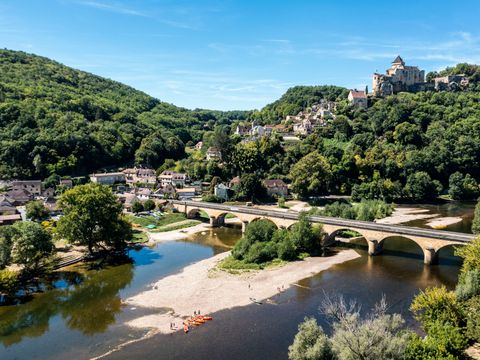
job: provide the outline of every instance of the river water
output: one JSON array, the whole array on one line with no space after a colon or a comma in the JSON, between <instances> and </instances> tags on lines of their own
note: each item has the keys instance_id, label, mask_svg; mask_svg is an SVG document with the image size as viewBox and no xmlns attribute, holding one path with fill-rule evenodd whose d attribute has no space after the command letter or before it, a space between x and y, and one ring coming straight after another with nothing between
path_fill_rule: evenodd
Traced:
<instances>
[{"instance_id":1,"label":"river water","mask_svg":"<svg viewBox=\"0 0 480 360\"><path fill-rule=\"evenodd\" d=\"M401 313L409 326L418 327L408 309L410 302L419 289L442 284L452 289L456 281L460 264L450 247L440 251L439 264L429 267L423 265L423 256L416 243L400 238L388 238L381 255L374 257L367 256L365 244L361 241L355 247L360 257L303 280L296 286L274 297L271 304L253 305L215 313L215 320L186 334L159 335L127 346L106 357L112 359L206 359L287 359L287 347L292 341L298 326L305 316L315 316L328 332L328 325L318 311L318 306L325 294L343 294L346 298L359 300L365 312L385 294L391 311ZM122 304L122 300L143 290L159 278L175 273L188 264L210 257L231 247L241 236L239 228L219 228L194 236L191 240L160 243L150 248L131 250L132 264L112 265L97 270L75 265L59 273L44 284L46 290L22 305L0 307L0 359L85 359L103 354L130 340L142 337L147 331L133 330L123 325L127 321L145 314L166 311L133 308ZM454 211L443 208L443 215Z\"/></svg>"}]
</instances>

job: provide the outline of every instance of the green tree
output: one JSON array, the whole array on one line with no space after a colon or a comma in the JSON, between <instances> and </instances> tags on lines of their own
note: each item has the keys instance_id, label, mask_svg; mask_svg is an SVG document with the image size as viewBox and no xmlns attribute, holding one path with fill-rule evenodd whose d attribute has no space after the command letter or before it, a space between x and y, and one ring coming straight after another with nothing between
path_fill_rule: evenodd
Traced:
<instances>
[{"instance_id":1,"label":"green tree","mask_svg":"<svg viewBox=\"0 0 480 360\"><path fill-rule=\"evenodd\" d=\"M132 236L131 224L126 221L122 215L122 206L108 187L91 183L85 185L81 185L67 191L60 197L59 203L63 210L64 216L57 222L57 231L60 236L72 243L87 246L91 255L97 248L120 250L124 250L126 246L126 241L130 240Z\"/></svg>"},{"instance_id":2,"label":"green tree","mask_svg":"<svg viewBox=\"0 0 480 360\"><path fill-rule=\"evenodd\" d=\"M472 221L472 232L475 234L480 234L480 201L478 202L477 202L474 213L474 217Z\"/></svg>"},{"instance_id":3,"label":"green tree","mask_svg":"<svg viewBox=\"0 0 480 360\"><path fill-rule=\"evenodd\" d=\"M310 196L325 194L328 190L327 188L331 175L331 170L328 161L319 152L315 151L305 156L296 163L292 168L289 174L289 178L291 179L293 192L304 198Z\"/></svg>"},{"instance_id":4,"label":"green tree","mask_svg":"<svg viewBox=\"0 0 480 360\"><path fill-rule=\"evenodd\" d=\"M321 228L317 227L313 227L306 212L300 212L298 221L292 227L290 236L293 243L298 253L302 252L312 254L320 251L321 245L322 236L322 232Z\"/></svg>"},{"instance_id":5,"label":"green tree","mask_svg":"<svg viewBox=\"0 0 480 360\"><path fill-rule=\"evenodd\" d=\"M41 201L32 201L26 204L26 217L35 221L41 221L47 219L49 215L49 211L48 210L43 204Z\"/></svg>"},{"instance_id":6,"label":"green tree","mask_svg":"<svg viewBox=\"0 0 480 360\"><path fill-rule=\"evenodd\" d=\"M255 174L245 174L240 177L240 182L234 190L235 192L235 198L239 200L250 201L254 201L264 199L266 196L266 190L261 181L259 177Z\"/></svg>"},{"instance_id":7,"label":"green tree","mask_svg":"<svg viewBox=\"0 0 480 360\"><path fill-rule=\"evenodd\" d=\"M259 220L249 223L244 234L241 240L236 243L232 251L232 256L236 259L240 260L244 259L247 255L251 247L256 243L265 243L269 242L272 238L276 230L276 225L268 220Z\"/></svg>"},{"instance_id":8,"label":"green tree","mask_svg":"<svg viewBox=\"0 0 480 360\"><path fill-rule=\"evenodd\" d=\"M154 210L156 206L154 201L150 199L148 199L143 203L143 207L145 211L150 211Z\"/></svg>"},{"instance_id":9,"label":"green tree","mask_svg":"<svg viewBox=\"0 0 480 360\"><path fill-rule=\"evenodd\" d=\"M331 347L337 359L344 360L362 359L366 360L387 359L403 359L404 353L408 340L408 335L403 329L404 319L398 314L387 314L387 304L384 299L375 305L364 319L360 314L360 308L354 303L350 304L346 304L344 298L340 297L336 299L327 297L320 306L321 312L325 314L332 323L333 333L330 339Z\"/></svg>"},{"instance_id":10,"label":"green tree","mask_svg":"<svg viewBox=\"0 0 480 360\"><path fill-rule=\"evenodd\" d=\"M34 222L33 222L18 222L13 225L14 233L12 239L12 250L11 254L13 262L24 266L27 271L37 271L42 263L48 256L52 254L54 247L51 235L39 224Z\"/></svg>"},{"instance_id":11,"label":"green tree","mask_svg":"<svg viewBox=\"0 0 480 360\"><path fill-rule=\"evenodd\" d=\"M441 185L438 181L432 180L430 176L425 172L421 171L413 174L408 177L406 186L405 187L405 191L408 196L413 199L422 200L432 200L436 198L441 190Z\"/></svg>"},{"instance_id":12,"label":"green tree","mask_svg":"<svg viewBox=\"0 0 480 360\"><path fill-rule=\"evenodd\" d=\"M332 360L336 358L333 354L329 340L323 331L323 330L317 323L316 319L312 318L305 318L304 322L299 324L297 333L295 336L293 344L289 346L288 356L290 360Z\"/></svg>"},{"instance_id":13,"label":"green tree","mask_svg":"<svg viewBox=\"0 0 480 360\"><path fill-rule=\"evenodd\" d=\"M136 214L140 212L144 211L144 205L139 201L134 201L132 204L131 208L132 212Z\"/></svg>"},{"instance_id":14,"label":"green tree","mask_svg":"<svg viewBox=\"0 0 480 360\"><path fill-rule=\"evenodd\" d=\"M11 226L1 226L0 229L0 269L2 269L9 265L11 260L11 253L13 241L13 236L15 232L14 228Z\"/></svg>"}]
</instances>

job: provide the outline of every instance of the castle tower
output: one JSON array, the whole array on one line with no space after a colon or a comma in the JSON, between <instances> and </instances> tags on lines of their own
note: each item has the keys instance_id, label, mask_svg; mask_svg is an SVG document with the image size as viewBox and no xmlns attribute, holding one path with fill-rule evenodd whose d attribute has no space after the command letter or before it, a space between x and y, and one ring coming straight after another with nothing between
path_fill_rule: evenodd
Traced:
<instances>
[{"instance_id":1,"label":"castle tower","mask_svg":"<svg viewBox=\"0 0 480 360\"><path fill-rule=\"evenodd\" d=\"M404 67L405 65L405 63L402 58L398 55L392 62L392 68Z\"/></svg>"}]
</instances>

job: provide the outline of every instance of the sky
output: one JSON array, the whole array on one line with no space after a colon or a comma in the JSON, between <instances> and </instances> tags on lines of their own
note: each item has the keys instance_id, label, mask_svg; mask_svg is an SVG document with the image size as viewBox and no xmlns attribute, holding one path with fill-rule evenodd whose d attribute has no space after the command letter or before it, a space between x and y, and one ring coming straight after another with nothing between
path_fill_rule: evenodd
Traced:
<instances>
[{"instance_id":1,"label":"sky","mask_svg":"<svg viewBox=\"0 0 480 360\"><path fill-rule=\"evenodd\" d=\"M203 108L225 110L240 110L259 109L278 98L290 87L297 85L333 85L363 89L368 85L371 89L371 76L374 71L384 72L399 53L408 65L417 65L428 72L461 62L480 63L480 0L406 0L402 1L352 0L74 0L0 0L0 47L42 55L72 67L122 82L166 102L189 108Z\"/></svg>"}]
</instances>

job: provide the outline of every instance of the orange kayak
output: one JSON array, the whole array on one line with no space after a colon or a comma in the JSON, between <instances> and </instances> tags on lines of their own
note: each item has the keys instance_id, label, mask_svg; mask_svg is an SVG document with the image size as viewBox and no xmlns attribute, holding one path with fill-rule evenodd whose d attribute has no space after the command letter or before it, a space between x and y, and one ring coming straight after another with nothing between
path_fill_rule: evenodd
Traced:
<instances>
[{"instance_id":1,"label":"orange kayak","mask_svg":"<svg viewBox=\"0 0 480 360\"><path fill-rule=\"evenodd\" d=\"M213 317L209 316L203 316L203 320L213 320Z\"/></svg>"}]
</instances>

